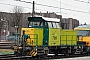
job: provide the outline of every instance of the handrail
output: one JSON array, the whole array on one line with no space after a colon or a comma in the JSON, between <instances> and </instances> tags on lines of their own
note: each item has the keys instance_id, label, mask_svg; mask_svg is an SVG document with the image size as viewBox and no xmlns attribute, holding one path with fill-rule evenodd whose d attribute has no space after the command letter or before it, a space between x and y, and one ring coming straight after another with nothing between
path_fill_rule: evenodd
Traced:
<instances>
[{"instance_id":1,"label":"handrail","mask_svg":"<svg viewBox=\"0 0 90 60\"><path fill-rule=\"evenodd\" d=\"M30 39L31 41L32 39L36 40L36 47L38 44L38 35L36 34L28 34ZM33 38L32 38L29 36L33 35L35 37ZM34 43L33 40L30 44L30 45Z\"/></svg>"},{"instance_id":2,"label":"handrail","mask_svg":"<svg viewBox=\"0 0 90 60\"><path fill-rule=\"evenodd\" d=\"M28 39L30 39L30 42L32 39L36 40L36 47L38 44L38 35L36 34L26 34L28 35ZM32 37L29 37L33 35L34 37L35 38L30 38ZM21 41L22 39L24 37L21 37ZM34 43L33 40L32 43ZM30 44L32 46L31 42ZM26 41L27 43L27 40Z\"/></svg>"}]
</instances>

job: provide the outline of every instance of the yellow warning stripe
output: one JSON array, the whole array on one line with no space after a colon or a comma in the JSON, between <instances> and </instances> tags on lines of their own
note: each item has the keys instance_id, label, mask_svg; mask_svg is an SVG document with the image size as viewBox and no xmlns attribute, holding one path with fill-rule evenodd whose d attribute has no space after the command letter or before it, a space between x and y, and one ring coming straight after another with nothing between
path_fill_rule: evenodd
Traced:
<instances>
[{"instance_id":1,"label":"yellow warning stripe","mask_svg":"<svg viewBox=\"0 0 90 60\"><path fill-rule=\"evenodd\" d=\"M37 51L36 53L33 49L30 53L31 56L36 56L37 55Z\"/></svg>"},{"instance_id":2,"label":"yellow warning stripe","mask_svg":"<svg viewBox=\"0 0 90 60\"><path fill-rule=\"evenodd\" d=\"M33 49L30 53L30 56L33 52Z\"/></svg>"},{"instance_id":3,"label":"yellow warning stripe","mask_svg":"<svg viewBox=\"0 0 90 60\"><path fill-rule=\"evenodd\" d=\"M32 56L36 56L37 55L37 51L36 53Z\"/></svg>"}]
</instances>

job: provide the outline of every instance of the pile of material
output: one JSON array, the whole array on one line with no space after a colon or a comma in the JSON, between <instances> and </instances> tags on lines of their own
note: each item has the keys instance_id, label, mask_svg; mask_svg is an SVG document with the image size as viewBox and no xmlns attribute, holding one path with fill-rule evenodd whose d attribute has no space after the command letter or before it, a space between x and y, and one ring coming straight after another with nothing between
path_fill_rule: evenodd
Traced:
<instances>
[{"instance_id":1,"label":"pile of material","mask_svg":"<svg viewBox=\"0 0 90 60\"><path fill-rule=\"evenodd\" d=\"M14 51L10 49L0 49L0 54L14 54Z\"/></svg>"},{"instance_id":2,"label":"pile of material","mask_svg":"<svg viewBox=\"0 0 90 60\"><path fill-rule=\"evenodd\" d=\"M0 54L14 54L14 52L11 47L11 45L12 47L14 43L10 41L4 41L2 42L1 40L0 45Z\"/></svg>"}]
</instances>

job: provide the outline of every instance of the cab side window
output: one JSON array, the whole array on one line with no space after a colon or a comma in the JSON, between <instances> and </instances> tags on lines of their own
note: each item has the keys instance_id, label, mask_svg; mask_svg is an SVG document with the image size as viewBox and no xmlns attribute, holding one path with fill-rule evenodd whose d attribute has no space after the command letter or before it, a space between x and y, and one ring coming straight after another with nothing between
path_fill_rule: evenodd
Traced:
<instances>
[{"instance_id":1,"label":"cab side window","mask_svg":"<svg viewBox=\"0 0 90 60\"><path fill-rule=\"evenodd\" d=\"M53 22L53 28L57 28L56 24L57 23Z\"/></svg>"},{"instance_id":2,"label":"cab side window","mask_svg":"<svg viewBox=\"0 0 90 60\"><path fill-rule=\"evenodd\" d=\"M57 28L61 28L60 27L59 23L56 23Z\"/></svg>"},{"instance_id":3,"label":"cab side window","mask_svg":"<svg viewBox=\"0 0 90 60\"><path fill-rule=\"evenodd\" d=\"M48 22L48 26L49 28L53 28L52 23L53 22Z\"/></svg>"}]
</instances>

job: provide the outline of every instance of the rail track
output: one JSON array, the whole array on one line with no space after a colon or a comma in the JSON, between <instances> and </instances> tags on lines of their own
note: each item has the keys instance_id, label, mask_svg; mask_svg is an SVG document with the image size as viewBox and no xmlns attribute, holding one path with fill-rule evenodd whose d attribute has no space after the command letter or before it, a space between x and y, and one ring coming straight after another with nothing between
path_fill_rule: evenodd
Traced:
<instances>
[{"instance_id":1,"label":"rail track","mask_svg":"<svg viewBox=\"0 0 90 60\"><path fill-rule=\"evenodd\" d=\"M0 54L0 60L45 60L52 59L56 59L69 58L77 57L90 56L90 54L86 54L82 55L80 54L69 55L65 55L61 54L57 56L53 55L43 56L31 57L33 56L22 56L16 57L16 55L12 54L1 54L1 52L7 51L5 52L12 51L10 50L12 45L14 45L14 43L12 42L8 42L4 41L6 42L0 42L0 52L1 50Z\"/></svg>"},{"instance_id":2,"label":"rail track","mask_svg":"<svg viewBox=\"0 0 90 60\"><path fill-rule=\"evenodd\" d=\"M2 54L4 55L0 55L0 60L43 60L41 59L45 60L52 59L57 59L68 58L81 57L90 56L90 54L80 55L81 54L71 55L66 55L68 56L64 55L60 55L56 56L54 55L44 56L46 57L42 56L33 57L31 56L21 56L17 57L13 54Z\"/></svg>"}]
</instances>

